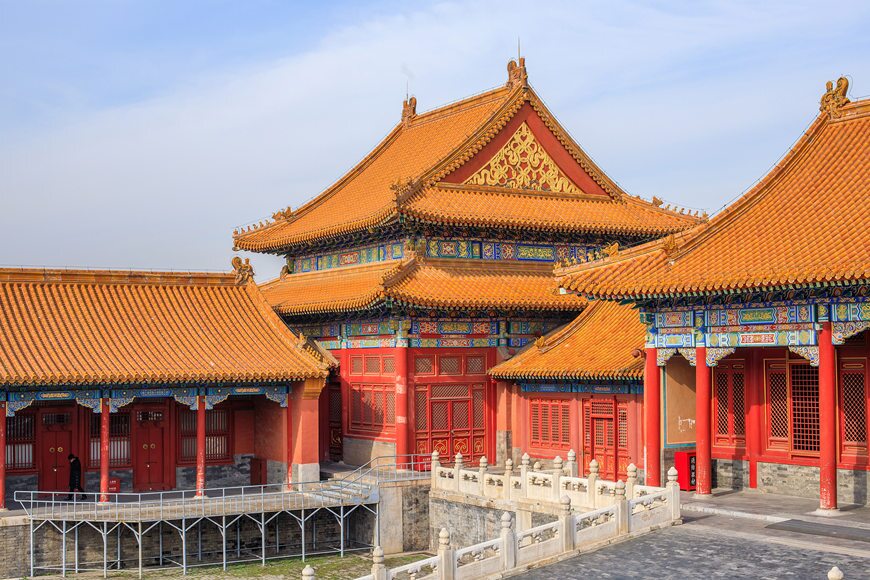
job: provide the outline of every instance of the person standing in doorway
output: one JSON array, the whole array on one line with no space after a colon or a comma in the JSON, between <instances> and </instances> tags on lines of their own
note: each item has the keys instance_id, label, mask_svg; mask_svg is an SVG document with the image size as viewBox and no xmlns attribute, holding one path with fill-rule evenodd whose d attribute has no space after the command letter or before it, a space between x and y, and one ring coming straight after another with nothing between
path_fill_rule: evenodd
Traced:
<instances>
[{"instance_id":1,"label":"person standing in doorway","mask_svg":"<svg viewBox=\"0 0 870 580\"><path fill-rule=\"evenodd\" d=\"M70 452L68 459L70 463L69 482L69 494L66 499L66 501L73 501L75 492L80 492L83 494L80 499L83 501L85 498L83 491L81 479L82 478L81 463L78 457Z\"/></svg>"}]
</instances>

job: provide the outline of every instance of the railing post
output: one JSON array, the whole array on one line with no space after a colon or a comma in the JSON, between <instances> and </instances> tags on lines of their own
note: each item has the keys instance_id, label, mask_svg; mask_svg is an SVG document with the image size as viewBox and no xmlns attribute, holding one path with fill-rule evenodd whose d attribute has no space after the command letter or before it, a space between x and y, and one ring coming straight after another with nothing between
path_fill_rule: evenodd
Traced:
<instances>
[{"instance_id":1,"label":"railing post","mask_svg":"<svg viewBox=\"0 0 870 580\"><path fill-rule=\"evenodd\" d=\"M666 487L669 492L669 500L671 507L671 518L674 522L681 518L680 501L681 499L679 485L677 481L678 472L673 465L668 471L667 475L668 481Z\"/></svg>"},{"instance_id":2,"label":"railing post","mask_svg":"<svg viewBox=\"0 0 870 580\"><path fill-rule=\"evenodd\" d=\"M576 453L572 448L567 455L567 462L566 467L568 476L573 477L578 477L578 466L576 457Z\"/></svg>"},{"instance_id":3,"label":"railing post","mask_svg":"<svg viewBox=\"0 0 870 580\"><path fill-rule=\"evenodd\" d=\"M626 496L626 485L624 481L618 480L615 486L615 500L617 523L617 535L627 534L629 532L630 516L629 505Z\"/></svg>"},{"instance_id":4,"label":"railing post","mask_svg":"<svg viewBox=\"0 0 870 580\"><path fill-rule=\"evenodd\" d=\"M512 459L509 458L505 460L505 485L504 498L510 500L513 494L512 479L513 463Z\"/></svg>"},{"instance_id":5,"label":"railing post","mask_svg":"<svg viewBox=\"0 0 870 580\"><path fill-rule=\"evenodd\" d=\"M570 499L566 494L560 497L560 514L562 543L562 553L566 553L574 550L574 541L575 537L574 528L574 517L572 513L571 503Z\"/></svg>"},{"instance_id":6,"label":"railing post","mask_svg":"<svg viewBox=\"0 0 870 580\"><path fill-rule=\"evenodd\" d=\"M504 512L501 518L501 530L500 537L502 541L502 571L509 571L516 567L517 551L516 537L512 525L512 518L510 512Z\"/></svg>"},{"instance_id":7,"label":"railing post","mask_svg":"<svg viewBox=\"0 0 870 580\"><path fill-rule=\"evenodd\" d=\"M560 480L563 474L563 461L560 456L556 456L553 463L554 467L552 475L552 481L553 485L552 490L552 496L554 501L559 501L561 496L560 487Z\"/></svg>"},{"instance_id":8,"label":"railing post","mask_svg":"<svg viewBox=\"0 0 870 580\"><path fill-rule=\"evenodd\" d=\"M454 467L454 480L455 488L458 492L459 488L459 483L461 480L461 471L463 467L463 457L461 453L457 453L454 458L455 462Z\"/></svg>"},{"instance_id":9,"label":"railing post","mask_svg":"<svg viewBox=\"0 0 870 580\"><path fill-rule=\"evenodd\" d=\"M485 476L487 471L488 465L488 461L486 456L482 456L479 463L478 477L479 491L482 498L486 495L485 482Z\"/></svg>"},{"instance_id":10,"label":"railing post","mask_svg":"<svg viewBox=\"0 0 870 580\"><path fill-rule=\"evenodd\" d=\"M437 450L432 452L431 467L431 489L434 490L438 488L438 471L440 467L440 456Z\"/></svg>"},{"instance_id":11,"label":"railing post","mask_svg":"<svg viewBox=\"0 0 870 580\"><path fill-rule=\"evenodd\" d=\"M521 462L520 470L521 484L520 490L521 494L520 497L523 498L527 497L527 475L529 468L530 462L530 458L527 452L522 455Z\"/></svg>"},{"instance_id":12,"label":"railing post","mask_svg":"<svg viewBox=\"0 0 870 580\"><path fill-rule=\"evenodd\" d=\"M387 570L384 561L384 552L380 546L376 546L373 550L373 564L371 569L371 573L373 580L387 580Z\"/></svg>"},{"instance_id":13,"label":"railing post","mask_svg":"<svg viewBox=\"0 0 870 580\"><path fill-rule=\"evenodd\" d=\"M629 499L635 499L634 488L637 483L638 479L637 474L637 469L636 464L630 463L627 468L626 491L626 497Z\"/></svg>"},{"instance_id":14,"label":"railing post","mask_svg":"<svg viewBox=\"0 0 870 580\"><path fill-rule=\"evenodd\" d=\"M454 550L450 547L450 534L446 528L442 528L439 534L439 541L438 554L439 562L438 566L439 572L439 578L442 580L454 580L455 576L456 566L454 554Z\"/></svg>"},{"instance_id":15,"label":"railing post","mask_svg":"<svg viewBox=\"0 0 870 580\"><path fill-rule=\"evenodd\" d=\"M592 459L589 465L588 485L587 489L588 499L588 507L592 509L596 509L597 499L597 483L599 468L598 460Z\"/></svg>"},{"instance_id":16,"label":"railing post","mask_svg":"<svg viewBox=\"0 0 870 580\"><path fill-rule=\"evenodd\" d=\"M310 565L306 565L302 572L302 580L315 580L315 571Z\"/></svg>"}]
</instances>

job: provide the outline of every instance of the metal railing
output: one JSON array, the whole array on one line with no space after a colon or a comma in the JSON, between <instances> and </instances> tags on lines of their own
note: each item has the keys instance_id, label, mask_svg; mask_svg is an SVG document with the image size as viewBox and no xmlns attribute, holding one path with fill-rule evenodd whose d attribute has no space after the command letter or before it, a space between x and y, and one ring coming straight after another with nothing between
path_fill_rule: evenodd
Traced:
<instances>
[{"instance_id":1,"label":"metal railing","mask_svg":"<svg viewBox=\"0 0 870 580\"><path fill-rule=\"evenodd\" d=\"M432 456L427 455L380 456L341 478L325 481L288 483L252 486L242 486L161 492L86 494L91 501L77 499L78 493L68 502L69 492L27 491L16 491L13 496L30 518L42 520L137 521L152 521L199 517L212 517L237 514L299 510L376 503L378 499L377 487L384 483L428 479Z\"/></svg>"}]
</instances>

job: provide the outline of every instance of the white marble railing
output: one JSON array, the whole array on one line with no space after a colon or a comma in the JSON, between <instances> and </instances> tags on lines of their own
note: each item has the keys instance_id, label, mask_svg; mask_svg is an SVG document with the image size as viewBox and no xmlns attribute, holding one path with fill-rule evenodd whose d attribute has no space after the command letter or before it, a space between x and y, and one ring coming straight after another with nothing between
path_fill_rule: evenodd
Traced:
<instances>
[{"instance_id":1,"label":"white marble railing","mask_svg":"<svg viewBox=\"0 0 870 580\"><path fill-rule=\"evenodd\" d=\"M392 569L385 568L382 549L374 548L372 574L359 580L389 580L395 578L418 580L464 580L496 576L582 549L586 549L621 536L643 532L672 524L680 519L680 499L676 468L668 471L668 482L665 488L635 486L632 490L636 497L627 498L628 484L622 481L612 482L598 481L592 475L588 478L562 477L558 473L528 472L521 476L528 484L533 477L538 482L530 498L537 494L547 500L550 488L568 492L561 495L558 501L559 513L555 521L521 531L515 531L512 514L506 511L501 518L501 532L498 538L459 549L451 548L448 529L440 530L437 556ZM501 478L502 486L487 483L488 476L479 470L456 469L436 466L433 460L433 478L462 482L463 487L451 487L458 490L471 489L475 484L485 495L487 488L514 489L513 483L521 480L511 475L492 475L493 482ZM573 493L583 500L608 504L589 511L577 511L569 493Z\"/></svg>"},{"instance_id":2,"label":"white marble railing","mask_svg":"<svg viewBox=\"0 0 870 580\"><path fill-rule=\"evenodd\" d=\"M558 504L562 496L568 496L574 508L595 509L612 505L615 500L616 482L600 479L598 462L593 459L589 465L589 476L579 477L576 456L573 450L568 453L568 460L564 462L558 456L554 461L553 469L546 470L541 468L539 462L532 465L528 454L524 454L519 470L514 470L511 460L507 460L504 469L494 470L489 467L485 457L481 458L479 467L465 467L461 453L456 455L452 466L442 466L438 452L432 454L431 473L433 490L447 490L481 498L515 500L525 499ZM636 466L629 464L625 484L626 497L630 500L663 490L664 488L639 485Z\"/></svg>"}]
</instances>

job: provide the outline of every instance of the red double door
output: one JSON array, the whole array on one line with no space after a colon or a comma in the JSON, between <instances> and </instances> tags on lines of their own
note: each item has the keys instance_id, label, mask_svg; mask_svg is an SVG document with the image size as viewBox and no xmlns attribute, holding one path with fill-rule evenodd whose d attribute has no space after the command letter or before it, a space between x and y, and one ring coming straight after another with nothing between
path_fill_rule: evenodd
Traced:
<instances>
[{"instance_id":1,"label":"red double door","mask_svg":"<svg viewBox=\"0 0 870 580\"><path fill-rule=\"evenodd\" d=\"M172 488L168 483L170 479L167 469L172 466L167 457L167 437L169 429L169 422L168 413L163 405L138 407L133 413L133 427L132 448L134 489L141 491L162 491Z\"/></svg>"},{"instance_id":2,"label":"red double door","mask_svg":"<svg viewBox=\"0 0 870 580\"><path fill-rule=\"evenodd\" d=\"M73 451L74 432L76 416L73 408L63 408L59 409L42 409L37 415L37 420L40 427L37 436L39 475L38 485L40 490L49 491L63 491L69 489L70 464L68 457Z\"/></svg>"}]
</instances>

